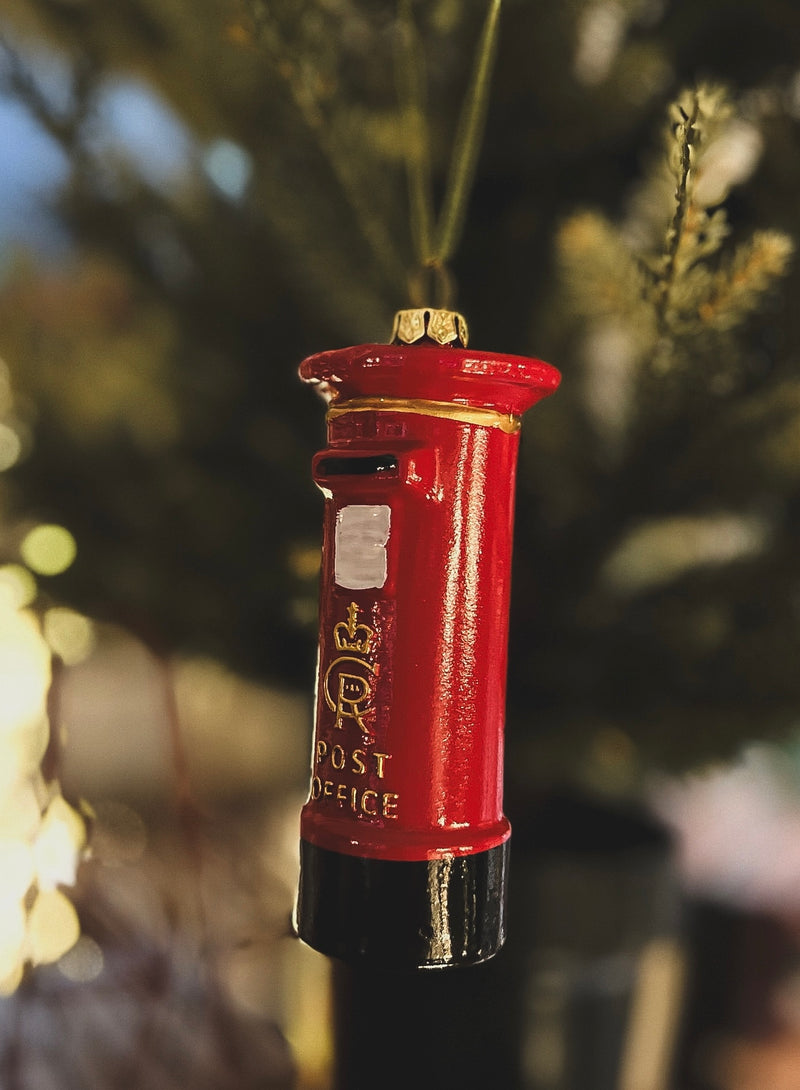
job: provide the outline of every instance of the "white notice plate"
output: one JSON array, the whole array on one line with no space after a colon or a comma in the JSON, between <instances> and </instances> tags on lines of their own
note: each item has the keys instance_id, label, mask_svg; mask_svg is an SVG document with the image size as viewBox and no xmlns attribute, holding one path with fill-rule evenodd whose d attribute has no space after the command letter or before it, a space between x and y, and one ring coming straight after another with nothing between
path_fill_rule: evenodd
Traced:
<instances>
[{"instance_id":1,"label":"white notice plate","mask_svg":"<svg viewBox=\"0 0 800 1090\"><path fill-rule=\"evenodd\" d=\"M384 587L387 576L387 559L386 546L389 537L391 520L391 508L387 505L348 505L338 511L336 521L334 555L335 583L343 588L355 590Z\"/></svg>"}]
</instances>

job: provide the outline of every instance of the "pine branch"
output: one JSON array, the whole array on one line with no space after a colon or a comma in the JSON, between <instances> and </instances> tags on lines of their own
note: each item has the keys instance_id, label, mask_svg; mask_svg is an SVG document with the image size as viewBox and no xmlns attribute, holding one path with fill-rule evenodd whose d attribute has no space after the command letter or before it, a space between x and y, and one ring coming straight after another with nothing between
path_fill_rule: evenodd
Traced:
<instances>
[{"instance_id":1,"label":"pine branch","mask_svg":"<svg viewBox=\"0 0 800 1090\"><path fill-rule=\"evenodd\" d=\"M609 315L642 317L642 303L646 272L628 248L617 229L605 218L591 211L583 211L572 216L562 224L557 237L557 252L563 278L568 286L574 311L586 318L601 318Z\"/></svg>"},{"instance_id":2,"label":"pine branch","mask_svg":"<svg viewBox=\"0 0 800 1090\"><path fill-rule=\"evenodd\" d=\"M697 312L701 322L708 328L723 331L731 329L740 322L745 315L755 309L759 299L772 285L777 278L785 274L794 250L794 244L787 236L775 231L760 231L755 233L752 239L738 249L728 267L720 271L712 280L712 290L707 300L700 305Z\"/></svg>"},{"instance_id":3,"label":"pine branch","mask_svg":"<svg viewBox=\"0 0 800 1090\"><path fill-rule=\"evenodd\" d=\"M676 134L678 163L677 182L675 193L675 208L671 224L667 234L667 246L663 258L663 271L658 281L655 308L657 328L663 333L665 329L668 310L678 264L678 257L687 221L693 210L690 200L690 176L692 168L692 146L696 137L696 126L700 110L700 96L695 92L691 111L689 115L679 106L682 118Z\"/></svg>"},{"instance_id":4,"label":"pine branch","mask_svg":"<svg viewBox=\"0 0 800 1090\"><path fill-rule=\"evenodd\" d=\"M302 58L294 56L291 48L282 35L280 26L264 4L256 4L251 1L249 5L261 44L268 49L276 71L282 78L303 121L325 157L353 214L361 233L390 283L403 283L404 272L396 244L381 217L376 214L362 184L357 165L358 159L340 138L335 126L326 117L309 78Z\"/></svg>"},{"instance_id":5,"label":"pine branch","mask_svg":"<svg viewBox=\"0 0 800 1090\"><path fill-rule=\"evenodd\" d=\"M667 169L674 184L668 196L661 171L647 179L642 189L649 199L638 204L650 217L654 197L671 202L667 232L659 249L638 254L621 230L591 212L570 218L564 225L558 240L562 267L572 295L574 312L595 320L617 321L629 329L642 359L648 358L651 372L662 375L671 369L678 353L690 354L689 338L704 334L724 334L742 322L756 307L773 282L786 271L794 245L788 237L776 231L761 231L716 270L710 260L718 255L730 230L724 206L709 211L709 202L723 198L740 177L725 172L725 151L719 156L710 155L731 132L732 107L723 87L703 85L684 95L673 105L675 122L667 132Z\"/></svg>"},{"instance_id":6,"label":"pine branch","mask_svg":"<svg viewBox=\"0 0 800 1090\"><path fill-rule=\"evenodd\" d=\"M94 59L85 51L79 55L73 68L72 100L68 109L58 111L41 90L30 69L23 61L4 35L0 34L0 49L5 58L4 68L0 74L0 82L8 92L23 103L37 123L72 157L80 158L82 128L90 111L96 82L100 69Z\"/></svg>"}]
</instances>

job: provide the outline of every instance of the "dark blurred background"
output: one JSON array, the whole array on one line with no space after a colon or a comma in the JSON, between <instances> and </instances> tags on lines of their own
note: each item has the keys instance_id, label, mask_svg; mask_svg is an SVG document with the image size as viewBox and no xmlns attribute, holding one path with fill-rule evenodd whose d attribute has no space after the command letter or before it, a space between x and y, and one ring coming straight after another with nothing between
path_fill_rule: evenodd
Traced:
<instances>
[{"instance_id":1,"label":"dark blurred background","mask_svg":"<svg viewBox=\"0 0 800 1090\"><path fill-rule=\"evenodd\" d=\"M386 1088L419 1075L421 1053L365 1049L378 1017L362 1000L386 982L331 980L327 963L289 938L298 821L309 745L321 507L308 467L324 436L323 406L295 377L304 354L388 337L414 267L405 167L421 150L404 118L402 27L395 2L353 0L5 0L0 20L0 383L0 673L7 706L0 739L16 747L0 812L2 841L38 850L54 795L62 792L93 848L76 873L22 868L0 948L2 1087L325 1087L358 1084L356 1039ZM485 138L453 273L474 346L543 357L563 371L562 389L525 420L518 491L508 708L508 810L516 829L511 952L464 982L391 985L414 1040L439 1020L444 1074L427 1069L432 1085L497 1085L545 1090L800 1087L800 980L798 960L800 777L800 316L793 242L800 238L800 7L792 0L505 0ZM434 196L439 203L486 5L429 0L408 5L418 36L413 60L424 70ZM30 891L67 888L81 931L47 948ZM679 246L674 232L682 124L695 106L691 183ZM64 853L83 851L75 829ZM20 825L22 788L32 817Z\"/></svg>"}]
</instances>

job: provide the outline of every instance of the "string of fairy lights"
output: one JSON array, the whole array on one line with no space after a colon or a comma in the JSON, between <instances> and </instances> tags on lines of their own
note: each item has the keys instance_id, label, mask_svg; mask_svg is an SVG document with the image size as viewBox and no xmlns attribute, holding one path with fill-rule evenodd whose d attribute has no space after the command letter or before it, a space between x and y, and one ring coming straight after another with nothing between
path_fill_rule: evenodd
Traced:
<instances>
[{"instance_id":1,"label":"string of fairy lights","mask_svg":"<svg viewBox=\"0 0 800 1090\"><path fill-rule=\"evenodd\" d=\"M28 967L56 963L78 947L81 933L78 915L69 893L87 849L87 817L65 799L58 778L46 778L41 765L55 728L48 715L48 696L52 681L54 656L69 666L85 659L94 647L94 628L90 619L60 605L43 606L38 579L63 573L74 561L78 549L74 537L64 526L40 522L22 531L15 560L0 567L0 824L0 995L10 995L18 988ZM23 453L23 444L10 413L0 424L0 472L11 468Z\"/></svg>"}]
</instances>

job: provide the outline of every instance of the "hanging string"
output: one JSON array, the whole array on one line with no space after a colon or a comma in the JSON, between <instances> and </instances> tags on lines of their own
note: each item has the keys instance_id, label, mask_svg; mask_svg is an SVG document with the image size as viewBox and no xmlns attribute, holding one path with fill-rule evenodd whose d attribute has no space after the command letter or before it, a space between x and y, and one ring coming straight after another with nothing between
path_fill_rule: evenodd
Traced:
<instances>
[{"instance_id":1,"label":"hanging string","mask_svg":"<svg viewBox=\"0 0 800 1090\"><path fill-rule=\"evenodd\" d=\"M409 195L409 215L417 268L409 278L409 292L412 304L418 306L432 304L448 310L453 302L453 280L447 265L459 244L485 127L490 87L497 49L501 0L491 0L478 44L470 83L462 107L451 157L444 197L439 217L435 221L426 106L426 84L422 47L413 18L411 0L401 0L398 15L399 34L396 61L396 77L403 118L405 156Z\"/></svg>"},{"instance_id":2,"label":"hanging string","mask_svg":"<svg viewBox=\"0 0 800 1090\"><path fill-rule=\"evenodd\" d=\"M395 76L402 117L404 154L409 198L409 221L415 257L421 267L433 253L433 208L429 137L426 106L427 94L423 47L413 18L410 0L401 0L398 13L398 44L395 56Z\"/></svg>"}]
</instances>

